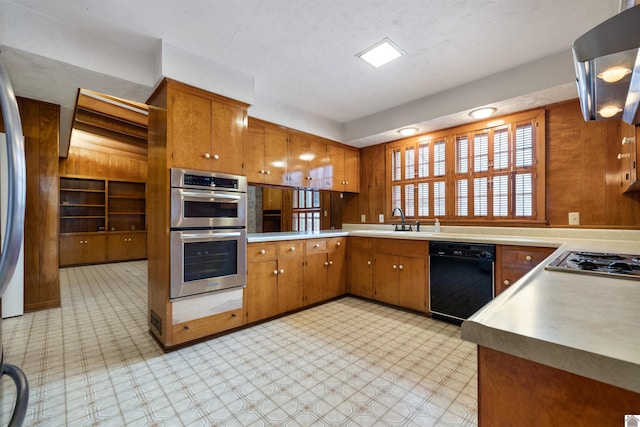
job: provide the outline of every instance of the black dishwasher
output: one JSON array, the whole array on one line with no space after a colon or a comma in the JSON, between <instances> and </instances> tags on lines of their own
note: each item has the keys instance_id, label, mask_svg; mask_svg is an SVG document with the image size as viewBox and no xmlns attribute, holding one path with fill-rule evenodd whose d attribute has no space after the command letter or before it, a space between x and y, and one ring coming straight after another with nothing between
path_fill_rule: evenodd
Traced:
<instances>
[{"instance_id":1,"label":"black dishwasher","mask_svg":"<svg viewBox=\"0 0 640 427\"><path fill-rule=\"evenodd\" d=\"M430 310L434 318L460 324L492 299L494 295L494 275L495 245L452 242L429 242L430 283Z\"/></svg>"}]
</instances>

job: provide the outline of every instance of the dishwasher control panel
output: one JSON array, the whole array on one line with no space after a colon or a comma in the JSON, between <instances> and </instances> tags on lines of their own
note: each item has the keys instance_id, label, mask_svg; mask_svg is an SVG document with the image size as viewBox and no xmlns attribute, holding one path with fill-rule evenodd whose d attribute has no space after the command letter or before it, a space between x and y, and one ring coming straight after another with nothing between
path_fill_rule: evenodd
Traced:
<instances>
[{"instance_id":1,"label":"dishwasher control panel","mask_svg":"<svg viewBox=\"0 0 640 427\"><path fill-rule=\"evenodd\" d=\"M442 256L449 256L465 258L478 258L483 260L492 261L495 257L495 245L454 242L429 242L429 255Z\"/></svg>"}]
</instances>

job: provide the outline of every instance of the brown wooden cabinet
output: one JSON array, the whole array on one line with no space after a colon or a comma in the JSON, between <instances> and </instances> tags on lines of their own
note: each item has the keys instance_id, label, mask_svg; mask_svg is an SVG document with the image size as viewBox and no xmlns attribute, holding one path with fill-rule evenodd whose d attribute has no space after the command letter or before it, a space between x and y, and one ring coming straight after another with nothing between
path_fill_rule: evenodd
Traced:
<instances>
[{"instance_id":1,"label":"brown wooden cabinet","mask_svg":"<svg viewBox=\"0 0 640 427\"><path fill-rule=\"evenodd\" d=\"M110 261L122 261L146 258L146 191L144 182L136 182L100 179L74 176L60 176L60 232L59 241L60 255L59 266L100 263ZM111 237L110 232L119 233Z\"/></svg>"},{"instance_id":2,"label":"brown wooden cabinet","mask_svg":"<svg viewBox=\"0 0 640 427\"><path fill-rule=\"evenodd\" d=\"M288 135L286 131L264 126L250 119L249 123L247 144L245 152L245 170L248 182L253 183L279 185L283 185L287 184L286 177L288 158Z\"/></svg>"},{"instance_id":3,"label":"brown wooden cabinet","mask_svg":"<svg viewBox=\"0 0 640 427\"><path fill-rule=\"evenodd\" d=\"M359 151L335 145L327 145L328 163L332 167L328 168L329 176L327 181L328 189L330 190L348 192L359 192Z\"/></svg>"},{"instance_id":4,"label":"brown wooden cabinet","mask_svg":"<svg viewBox=\"0 0 640 427\"><path fill-rule=\"evenodd\" d=\"M622 138L618 160L620 161L621 177L621 191L623 193L640 191L640 176L638 173L638 160L640 160L638 139L640 136L640 126L634 126L621 122L621 134Z\"/></svg>"},{"instance_id":5,"label":"brown wooden cabinet","mask_svg":"<svg viewBox=\"0 0 640 427\"><path fill-rule=\"evenodd\" d=\"M346 292L345 282L346 278L345 264L346 250L346 238L313 239L306 241L305 250L304 273L304 301L305 305L309 305L341 295Z\"/></svg>"},{"instance_id":6,"label":"brown wooden cabinet","mask_svg":"<svg viewBox=\"0 0 640 427\"><path fill-rule=\"evenodd\" d=\"M373 245L374 239L369 238L349 237L349 282L348 280L350 294L372 299L373 297L374 258Z\"/></svg>"},{"instance_id":7,"label":"brown wooden cabinet","mask_svg":"<svg viewBox=\"0 0 640 427\"><path fill-rule=\"evenodd\" d=\"M171 326L173 341L174 345L184 344L210 335L234 328L242 326L244 322L242 314L242 309L231 310L221 313L176 324Z\"/></svg>"},{"instance_id":8,"label":"brown wooden cabinet","mask_svg":"<svg viewBox=\"0 0 640 427\"><path fill-rule=\"evenodd\" d=\"M74 233L70 234L61 234L59 238L59 251L60 255L59 266L66 266L87 264L104 263L107 259L106 246L107 238L106 233Z\"/></svg>"},{"instance_id":9,"label":"brown wooden cabinet","mask_svg":"<svg viewBox=\"0 0 640 427\"><path fill-rule=\"evenodd\" d=\"M327 145L318 139L295 133L289 135L288 154L288 167L286 184L289 186L319 189L330 189L330 185L329 160L327 152Z\"/></svg>"},{"instance_id":10,"label":"brown wooden cabinet","mask_svg":"<svg viewBox=\"0 0 640 427\"><path fill-rule=\"evenodd\" d=\"M554 248L519 246L513 246L497 245L496 250L495 291L495 295L499 294L516 281L522 277L556 250Z\"/></svg>"},{"instance_id":11,"label":"brown wooden cabinet","mask_svg":"<svg viewBox=\"0 0 640 427\"><path fill-rule=\"evenodd\" d=\"M177 82L166 79L160 85L167 85L169 97L166 117L167 123L167 153L170 159L168 166L244 175L243 166L247 108L246 104Z\"/></svg>"},{"instance_id":12,"label":"brown wooden cabinet","mask_svg":"<svg viewBox=\"0 0 640 427\"><path fill-rule=\"evenodd\" d=\"M375 245L376 255L376 273L383 269L387 270L382 277L376 276L374 290L377 299L379 287L383 296L393 304L425 312L428 311L428 280L427 269L428 241L413 241L382 239L376 239ZM389 278L391 285L384 283L385 276ZM379 269L378 265L379 256L383 264Z\"/></svg>"},{"instance_id":13,"label":"brown wooden cabinet","mask_svg":"<svg viewBox=\"0 0 640 427\"><path fill-rule=\"evenodd\" d=\"M254 322L296 309L301 307L303 303L303 260L304 250L302 241L285 241L276 243L248 243L248 266L247 285L245 289L245 310L247 322Z\"/></svg>"},{"instance_id":14,"label":"brown wooden cabinet","mask_svg":"<svg viewBox=\"0 0 640 427\"><path fill-rule=\"evenodd\" d=\"M111 232L107 234L107 261L126 261L140 259L145 259L147 256L147 232Z\"/></svg>"}]
</instances>

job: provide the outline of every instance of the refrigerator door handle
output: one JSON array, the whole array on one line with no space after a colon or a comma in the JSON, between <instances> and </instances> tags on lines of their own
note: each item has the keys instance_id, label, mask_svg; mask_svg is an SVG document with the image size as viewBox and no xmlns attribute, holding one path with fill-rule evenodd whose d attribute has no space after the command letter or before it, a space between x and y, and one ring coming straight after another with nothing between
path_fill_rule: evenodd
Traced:
<instances>
[{"instance_id":1,"label":"refrigerator door handle","mask_svg":"<svg viewBox=\"0 0 640 427\"><path fill-rule=\"evenodd\" d=\"M2 110L7 141L8 173L8 184L7 221L2 252L0 256L0 297L3 295L12 277L19 258L24 229L24 221L26 201L26 173L24 139L16 98L5 67L0 60L0 106Z\"/></svg>"},{"instance_id":2,"label":"refrigerator door handle","mask_svg":"<svg viewBox=\"0 0 640 427\"><path fill-rule=\"evenodd\" d=\"M15 407L11 418L8 427L17 427L22 426L24 421L28 404L29 392L28 382L26 376L22 370L16 366L11 364L4 364L2 375L6 375L14 381L17 390Z\"/></svg>"}]
</instances>

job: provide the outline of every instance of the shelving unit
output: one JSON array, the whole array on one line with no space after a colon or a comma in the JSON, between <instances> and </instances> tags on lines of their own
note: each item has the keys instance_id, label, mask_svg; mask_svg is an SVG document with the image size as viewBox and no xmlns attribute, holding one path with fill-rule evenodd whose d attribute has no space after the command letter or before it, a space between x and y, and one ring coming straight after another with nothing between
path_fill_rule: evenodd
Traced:
<instances>
[{"instance_id":1,"label":"shelving unit","mask_svg":"<svg viewBox=\"0 0 640 427\"><path fill-rule=\"evenodd\" d=\"M60 177L60 233L87 232L96 232L105 230L106 222L106 202L105 197L106 193L105 180L86 179L66 177Z\"/></svg>"},{"instance_id":2,"label":"shelving unit","mask_svg":"<svg viewBox=\"0 0 640 427\"><path fill-rule=\"evenodd\" d=\"M146 258L146 186L144 182L119 181L75 176L60 176L60 266L75 265Z\"/></svg>"}]
</instances>

